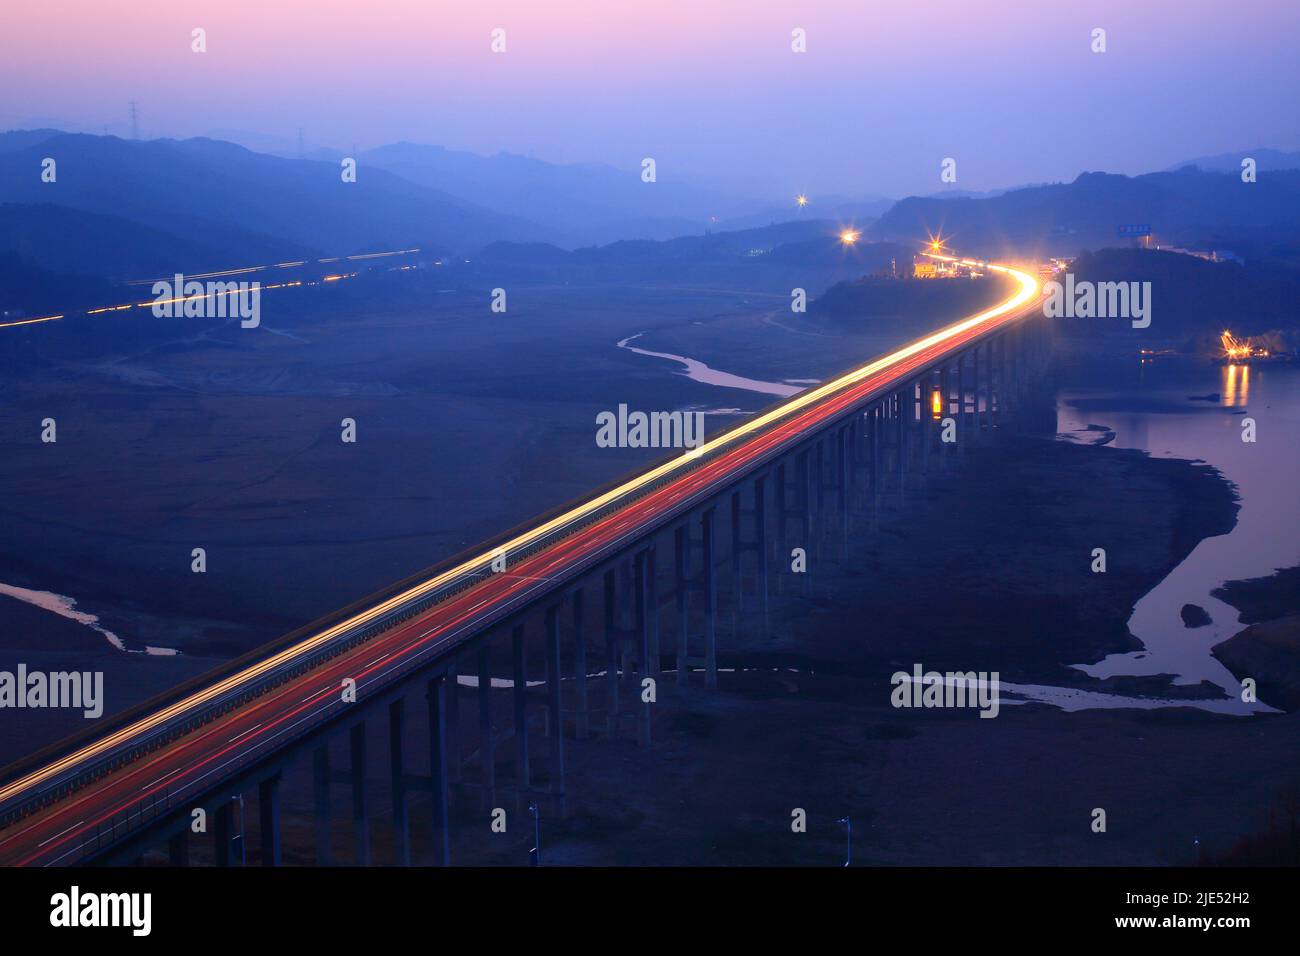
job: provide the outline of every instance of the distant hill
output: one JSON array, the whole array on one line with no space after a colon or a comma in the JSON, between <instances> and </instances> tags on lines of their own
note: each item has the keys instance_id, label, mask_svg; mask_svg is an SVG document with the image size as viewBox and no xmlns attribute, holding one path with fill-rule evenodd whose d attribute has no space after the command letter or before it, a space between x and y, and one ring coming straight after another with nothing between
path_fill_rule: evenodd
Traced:
<instances>
[{"instance_id":1,"label":"distant hill","mask_svg":"<svg viewBox=\"0 0 1300 956\"><path fill-rule=\"evenodd\" d=\"M569 281L695 283L715 287L747 288L788 293L792 287L803 287L814 293L834 282L889 267L893 258L910 270L911 248L891 243L861 243L848 248L839 241L837 224L829 221L788 222L756 229L714 232L662 241L628 240L570 251L543 244L497 243L486 247L473 261L473 271L485 279L518 278L533 281Z\"/></svg>"},{"instance_id":2,"label":"distant hill","mask_svg":"<svg viewBox=\"0 0 1300 956\"><path fill-rule=\"evenodd\" d=\"M851 227L861 228L867 226L894 205L895 199L878 196L869 196L815 195L809 197L810 204L802 210L797 207L793 196L784 204L763 206L751 213L727 219L720 225L729 230L739 230L795 222L829 220L844 228Z\"/></svg>"},{"instance_id":3,"label":"distant hill","mask_svg":"<svg viewBox=\"0 0 1300 956\"><path fill-rule=\"evenodd\" d=\"M502 237L550 241L555 230L485 209L362 163L355 183L342 183L338 164L288 159L256 153L230 143L207 139L128 141L116 137L23 131L0 135L0 201L23 203L45 202L129 220L230 251L235 264L245 260L238 250L264 244L266 237L276 237L293 246L319 248L335 255L428 243L467 252ZM57 160L57 182L43 183L39 175L44 156Z\"/></svg>"},{"instance_id":4,"label":"distant hill","mask_svg":"<svg viewBox=\"0 0 1300 956\"><path fill-rule=\"evenodd\" d=\"M1253 158L1257 165L1257 172L1300 169L1300 152L1290 152L1267 148L1257 149L1199 157L1176 164L1168 171L1176 171L1190 166L1208 172L1240 174L1242 160L1247 157Z\"/></svg>"},{"instance_id":5,"label":"distant hill","mask_svg":"<svg viewBox=\"0 0 1300 956\"><path fill-rule=\"evenodd\" d=\"M262 263L280 256L297 259L321 256L318 250L267 237L250 237L238 248L242 259L232 263L230 250L204 241L202 236L184 237L118 217L47 204L0 204L0 251L13 251L31 263L49 270L122 280L153 278L179 271L189 273Z\"/></svg>"},{"instance_id":6,"label":"distant hill","mask_svg":"<svg viewBox=\"0 0 1300 956\"><path fill-rule=\"evenodd\" d=\"M1188 255L1139 249L1113 248L1083 254L1070 267L1076 281L1151 282L1151 327L1134 330L1129 322L1106 319L1063 318L1055 320L1062 335L1079 339L1119 338L1136 348L1162 342L1195 347L1196 343L1217 343L1219 333L1226 327L1241 335L1255 336L1278 331L1294 346L1300 343L1300 271L1286 267L1208 261Z\"/></svg>"},{"instance_id":7,"label":"distant hill","mask_svg":"<svg viewBox=\"0 0 1300 956\"><path fill-rule=\"evenodd\" d=\"M1133 177L1087 172L1071 183L1024 188L986 199L911 198L900 201L868 230L875 239L915 239L935 230L951 237L955 248L984 255L1066 254L1120 244L1118 229L1125 225L1150 225L1161 244L1191 246L1217 236L1222 243L1266 229L1283 238L1300 232L1300 172L1275 172L1252 184L1243 184L1237 176L1188 169Z\"/></svg>"},{"instance_id":8,"label":"distant hill","mask_svg":"<svg viewBox=\"0 0 1300 956\"><path fill-rule=\"evenodd\" d=\"M1006 294L1008 283L1000 278L985 278L977 280L917 280L906 278L898 280L876 276L867 276L836 284L810 303L808 318L811 323L851 331L890 328L905 336L934 330L936 317L944 317L952 321L985 308Z\"/></svg>"},{"instance_id":9,"label":"distant hill","mask_svg":"<svg viewBox=\"0 0 1300 956\"><path fill-rule=\"evenodd\" d=\"M48 314L53 307L66 309L92 307L121 300L123 288L103 279L45 269L28 260L11 250L0 250L0 313L8 313L0 321L8 321ZM5 329L3 334L12 336L16 330Z\"/></svg>"},{"instance_id":10,"label":"distant hill","mask_svg":"<svg viewBox=\"0 0 1300 956\"><path fill-rule=\"evenodd\" d=\"M402 142L364 152L359 160L367 167L378 167L424 186L441 190L483 207L549 225L559 233L560 246L599 245L626 238L664 239L703 230L714 215L723 221L753 209L757 203L718 194L677 180L669 164L659 166L655 184L642 183L639 168L624 170L598 163L556 164L508 153L486 156L429 145Z\"/></svg>"}]
</instances>

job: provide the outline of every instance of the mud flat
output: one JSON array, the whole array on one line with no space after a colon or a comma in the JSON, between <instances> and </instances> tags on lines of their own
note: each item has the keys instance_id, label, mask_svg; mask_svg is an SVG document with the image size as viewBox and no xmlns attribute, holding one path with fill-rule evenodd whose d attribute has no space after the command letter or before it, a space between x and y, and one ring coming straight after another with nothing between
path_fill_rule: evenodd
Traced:
<instances>
[{"instance_id":1,"label":"mud flat","mask_svg":"<svg viewBox=\"0 0 1300 956\"><path fill-rule=\"evenodd\" d=\"M720 636L721 687L712 693L695 684L680 690L665 676L652 747L640 750L627 740L573 742L569 749L569 816L544 824L548 861L579 864L838 865L844 860L844 816L853 819L854 863L886 865L1180 865L1228 852L1264 827L1274 798L1294 782L1295 715L1222 717L1177 702L1218 694L1218 688L1176 687L1162 677L1093 680L1068 665L1137 646L1125 626L1135 602L1206 536L1230 529L1237 506L1230 486L1210 468L1133 452L1019 438L983 452L951 475L937 474L906 505L887 504L878 531L854 530L845 561L832 557L844 542L815 535L807 580L784 575L766 631L746 611ZM961 709L903 710L890 706L891 674L920 662L926 669L998 671L1004 683L1049 683L1159 701L1153 708L1099 707L1072 712L1007 693L996 720ZM461 805L455 852L462 863L521 862L525 847L491 840L475 814ZM1089 552L1104 543L1111 558L1106 575L1089 572ZM1097 807L1107 813L1107 832L1095 834L1090 825ZM807 811L807 833L791 831L794 810Z\"/></svg>"},{"instance_id":2,"label":"mud flat","mask_svg":"<svg viewBox=\"0 0 1300 956\"><path fill-rule=\"evenodd\" d=\"M1253 678L1257 682L1260 699L1274 706L1290 711L1300 708L1300 567L1279 570L1270 576L1227 583L1213 594L1241 611L1241 622L1251 625L1215 647L1213 653L1239 678Z\"/></svg>"}]
</instances>

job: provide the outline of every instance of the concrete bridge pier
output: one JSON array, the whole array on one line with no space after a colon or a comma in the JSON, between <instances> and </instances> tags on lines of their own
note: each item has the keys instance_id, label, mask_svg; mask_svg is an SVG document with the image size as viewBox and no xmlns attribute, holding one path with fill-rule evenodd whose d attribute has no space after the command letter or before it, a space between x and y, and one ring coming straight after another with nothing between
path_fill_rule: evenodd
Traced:
<instances>
[{"instance_id":1,"label":"concrete bridge pier","mask_svg":"<svg viewBox=\"0 0 1300 956\"><path fill-rule=\"evenodd\" d=\"M825 493L826 489L825 464L825 438L819 434L814 441L815 465L816 499L815 510L816 524L820 532L824 535Z\"/></svg>"},{"instance_id":2,"label":"concrete bridge pier","mask_svg":"<svg viewBox=\"0 0 1300 956\"><path fill-rule=\"evenodd\" d=\"M547 765L548 791L555 801L560 814L564 816L564 738L562 718L562 680L563 674L559 617L561 606L557 603L547 609L545 617L546 701L548 720L548 756Z\"/></svg>"},{"instance_id":3,"label":"concrete bridge pier","mask_svg":"<svg viewBox=\"0 0 1300 956\"><path fill-rule=\"evenodd\" d=\"M524 625L518 623L511 630L512 691L514 724L513 730L515 746L515 792L517 808L521 810L526 806L527 794L531 787L529 737L527 718L527 663Z\"/></svg>"},{"instance_id":4,"label":"concrete bridge pier","mask_svg":"<svg viewBox=\"0 0 1300 956\"><path fill-rule=\"evenodd\" d=\"M697 577L691 574L691 552L693 547L688 520L675 531L677 612L679 619L677 636L676 661L679 687L687 685L692 667L702 666L705 673L705 686L709 689L717 688L716 631L717 607L715 532L715 506L709 506L700 513L700 564ZM690 594L693 590L700 592L703 598L702 619L703 657L693 656L690 628Z\"/></svg>"},{"instance_id":5,"label":"concrete bridge pier","mask_svg":"<svg viewBox=\"0 0 1300 956\"><path fill-rule=\"evenodd\" d=\"M658 646L657 615L649 612L654 573L653 559L647 556L651 548L643 547L604 573L604 624L606 649L607 735L610 740L618 736L620 725L625 716L634 717L638 726L638 739L643 745L649 742L649 703L634 707L641 699L639 680L629 690L633 694L634 710L626 715L622 712L620 685L625 678L646 676ZM623 580L628 582L630 592L620 601Z\"/></svg>"},{"instance_id":6,"label":"concrete bridge pier","mask_svg":"<svg viewBox=\"0 0 1300 956\"><path fill-rule=\"evenodd\" d=\"M187 866L189 862L188 843L188 822L186 828L168 837L167 847L169 866L180 867Z\"/></svg>"},{"instance_id":7,"label":"concrete bridge pier","mask_svg":"<svg viewBox=\"0 0 1300 956\"><path fill-rule=\"evenodd\" d=\"M815 552L813 537L812 511L813 491L812 487L813 475L810 457L812 448L805 446L796 453L795 457L798 489L796 497L797 503L794 516L799 523L801 535L793 543L802 548L810 558ZM809 586L808 575L803 575L800 582L805 592Z\"/></svg>"},{"instance_id":8,"label":"concrete bridge pier","mask_svg":"<svg viewBox=\"0 0 1300 956\"><path fill-rule=\"evenodd\" d=\"M878 403L871 408L868 417L869 471L869 482L871 501L871 527L873 531L879 528L879 512L881 491L882 469L881 455L883 451L881 437L884 418L884 404Z\"/></svg>"},{"instance_id":9,"label":"concrete bridge pier","mask_svg":"<svg viewBox=\"0 0 1300 956\"><path fill-rule=\"evenodd\" d=\"M970 431L967 410L966 376L967 352L962 350L956 357L956 420L958 427L957 451L959 456L965 456Z\"/></svg>"},{"instance_id":10,"label":"concrete bridge pier","mask_svg":"<svg viewBox=\"0 0 1300 956\"><path fill-rule=\"evenodd\" d=\"M574 648L573 659L573 706L569 712L573 717L575 739L587 739L589 732L589 707L587 650L584 627L584 588L579 586L572 591L570 599L572 620Z\"/></svg>"},{"instance_id":11,"label":"concrete bridge pier","mask_svg":"<svg viewBox=\"0 0 1300 956\"><path fill-rule=\"evenodd\" d=\"M388 710L392 809L394 840L394 863L401 866L409 866L411 862L411 853L408 793L403 754L405 713L404 708L404 698L400 697L390 703Z\"/></svg>"},{"instance_id":12,"label":"concrete bridge pier","mask_svg":"<svg viewBox=\"0 0 1300 956\"><path fill-rule=\"evenodd\" d=\"M923 479L928 478L934 452L933 446L936 438L935 418L933 410L935 396L939 393L936 381L937 371L932 369L917 381L917 424L922 446L921 474Z\"/></svg>"},{"instance_id":13,"label":"concrete bridge pier","mask_svg":"<svg viewBox=\"0 0 1300 956\"><path fill-rule=\"evenodd\" d=\"M654 668L651 662L652 622L657 619L657 609L650 603L653 589L653 548L643 548L635 554L635 612L637 643L636 680L632 690L638 704L636 709L638 740L640 746L649 746L651 742L651 704L644 700L645 692L642 681L648 677L655 679Z\"/></svg>"},{"instance_id":14,"label":"concrete bridge pier","mask_svg":"<svg viewBox=\"0 0 1300 956\"><path fill-rule=\"evenodd\" d=\"M905 410L911 407L903 389L893 393L893 405L895 441L895 465L898 495L900 508L906 497L906 484L909 476L908 459L909 452L907 439L908 429L905 420Z\"/></svg>"},{"instance_id":15,"label":"concrete bridge pier","mask_svg":"<svg viewBox=\"0 0 1300 956\"><path fill-rule=\"evenodd\" d=\"M313 816L315 847L315 858L317 866L327 866L332 864L330 786L330 769L328 747L322 742L313 753L313 786L314 808Z\"/></svg>"},{"instance_id":16,"label":"concrete bridge pier","mask_svg":"<svg viewBox=\"0 0 1300 956\"><path fill-rule=\"evenodd\" d=\"M753 505L750 510L743 507L743 487L731 492L731 560L736 616L733 620L733 632L738 628L745 609L744 554L751 551L756 555L754 589L758 599L763 629L767 628L769 617L769 544L767 532L767 488L771 473L765 472L755 476L753 480ZM752 536L748 538L743 534L746 513L752 518Z\"/></svg>"},{"instance_id":17,"label":"concrete bridge pier","mask_svg":"<svg viewBox=\"0 0 1300 956\"><path fill-rule=\"evenodd\" d=\"M235 864L234 847L234 834L233 801L226 799L219 802L210 815L213 821L213 840L214 864L218 867L229 867Z\"/></svg>"},{"instance_id":18,"label":"concrete bridge pier","mask_svg":"<svg viewBox=\"0 0 1300 956\"><path fill-rule=\"evenodd\" d=\"M460 685L459 678L462 656L459 652L453 655L446 672L444 729L446 753L446 772L449 783L456 784L460 782L462 777L462 759L460 725Z\"/></svg>"},{"instance_id":19,"label":"concrete bridge pier","mask_svg":"<svg viewBox=\"0 0 1300 956\"><path fill-rule=\"evenodd\" d=\"M742 561L744 546L742 539L742 527L743 513L740 488L730 493L731 535L731 563L734 606L737 612L744 611L744 595Z\"/></svg>"},{"instance_id":20,"label":"concrete bridge pier","mask_svg":"<svg viewBox=\"0 0 1300 956\"><path fill-rule=\"evenodd\" d=\"M658 680L661 675L662 663L660 641L660 620L658 592L657 549L652 535L649 546L643 550L643 570L644 578L642 586L644 591L642 629L642 650L641 659L644 665L644 675Z\"/></svg>"},{"instance_id":21,"label":"concrete bridge pier","mask_svg":"<svg viewBox=\"0 0 1300 956\"><path fill-rule=\"evenodd\" d=\"M426 685L426 697L429 737L430 788L433 844L433 859L435 864L446 866L450 860L448 742L446 737L448 708L454 700L455 678L453 672L445 677L441 675L431 678Z\"/></svg>"},{"instance_id":22,"label":"concrete bridge pier","mask_svg":"<svg viewBox=\"0 0 1300 956\"><path fill-rule=\"evenodd\" d=\"M930 442L933 433L931 408L932 400L931 387L934 374L930 371L922 374L914 380L912 405L913 415L911 422L916 438L916 449L917 465L915 473L919 487L925 487L928 483L932 452Z\"/></svg>"},{"instance_id":23,"label":"concrete bridge pier","mask_svg":"<svg viewBox=\"0 0 1300 956\"><path fill-rule=\"evenodd\" d=\"M692 548L689 523L683 523L674 528L674 591L677 616L676 645L676 670L677 684L682 687L687 683L689 668L690 604L689 594L690 572L690 555Z\"/></svg>"},{"instance_id":24,"label":"concrete bridge pier","mask_svg":"<svg viewBox=\"0 0 1300 956\"><path fill-rule=\"evenodd\" d=\"M354 849L354 862L358 865L369 865L371 857L366 778L367 744L365 720L359 720L349 727L350 768L343 771L336 771L331 768L328 740L322 741L313 752L313 790L315 858L317 865L331 865L333 861L332 845L331 794L332 784L342 784L350 787Z\"/></svg>"},{"instance_id":25,"label":"concrete bridge pier","mask_svg":"<svg viewBox=\"0 0 1300 956\"><path fill-rule=\"evenodd\" d=\"M603 581L604 597L603 607L606 650L607 737L613 740L617 735L620 705L619 698L619 691L621 660L620 631L616 623L617 613L616 601L617 581L617 569L610 569L605 572Z\"/></svg>"},{"instance_id":26,"label":"concrete bridge pier","mask_svg":"<svg viewBox=\"0 0 1300 956\"><path fill-rule=\"evenodd\" d=\"M989 413L990 429L995 429L1000 426L1003 417L1002 400L1002 364L1003 340L999 335L988 340L989 356L988 369L989 373L988 378Z\"/></svg>"},{"instance_id":27,"label":"concrete bridge pier","mask_svg":"<svg viewBox=\"0 0 1300 956\"><path fill-rule=\"evenodd\" d=\"M788 545L787 524L787 476L786 463L784 459L776 464L774 487L774 503L776 522L775 546L779 552L784 550ZM778 578L778 589L781 584Z\"/></svg>"},{"instance_id":28,"label":"concrete bridge pier","mask_svg":"<svg viewBox=\"0 0 1300 956\"><path fill-rule=\"evenodd\" d=\"M766 488L768 480L768 474L761 474L756 477L754 484L754 538L753 547L757 557L757 580L764 634L768 633L769 623L769 551L767 537L767 503Z\"/></svg>"},{"instance_id":29,"label":"concrete bridge pier","mask_svg":"<svg viewBox=\"0 0 1300 956\"><path fill-rule=\"evenodd\" d=\"M1022 324L1016 328L1014 333L1013 348L1014 365L1013 370L1015 397L1016 405L1022 408L1026 401L1028 381L1030 376L1027 345L1027 333L1025 328Z\"/></svg>"},{"instance_id":30,"label":"concrete bridge pier","mask_svg":"<svg viewBox=\"0 0 1300 956\"><path fill-rule=\"evenodd\" d=\"M715 509L708 506L701 515L701 588L705 598L704 632L706 689L716 689L718 685L716 638L717 599L715 565Z\"/></svg>"},{"instance_id":31,"label":"concrete bridge pier","mask_svg":"<svg viewBox=\"0 0 1300 956\"><path fill-rule=\"evenodd\" d=\"M835 457L837 505L840 517L839 528L841 558L846 560L849 547L850 525L849 484L851 471L850 462L850 425L835 428Z\"/></svg>"},{"instance_id":32,"label":"concrete bridge pier","mask_svg":"<svg viewBox=\"0 0 1300 956\"><path fill-rule=\"evenodd\" d=\"M263 866L280 866L282 862L281 811L280 789L281 776L277 773L259 782L258 789L259 822L261 861Z\"/></svg>"},{"instance_id":33,"label":"concrete bridge pier","mask_svg":"<svg viewBox=\"0 0 1300 956\"><path fill-rule=\"evenodd\" d=\"M351 763L350 772L341 778L351 785L352 803L352 815L356 863L362 866L371 865L371 851L366 780L367 746L365 733L366 729L364 721L360 721L350 728L350 751Z\"/></svg>"},{"instance_id":34,"label":"concrete bridge pier","mask_svg":"<svg viewBox=\"0 0 1300 956\"><path fill-rule=\"evenodd\" d=\"M478 685L477 690L480 734L480 782L482 805L483 809L492 809L496 804L496 762L491 710L491 693L492 687L490 651L488 640L485 636L480 642L478 650Z\"/></svg>"}]
</instances>

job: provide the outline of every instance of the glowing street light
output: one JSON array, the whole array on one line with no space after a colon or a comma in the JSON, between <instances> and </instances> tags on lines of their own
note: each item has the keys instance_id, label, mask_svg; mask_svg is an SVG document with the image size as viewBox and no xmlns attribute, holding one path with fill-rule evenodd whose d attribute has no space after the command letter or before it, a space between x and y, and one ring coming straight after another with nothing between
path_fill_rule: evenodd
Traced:
<instances>
[{"instance_id":1,"label":"glowing street light","mask_svg":"<svg viewBox=\"0 0 1300 956\"><path fill-rule=\"evenodd\" d=\"M796 198L796 202L799 207L803 207L807 206L809 201L807 196L804 194L799 194Z\"/></svg>"},{"instance_id":2,"label":"glowing street light","mask_svg":"<svg viewBox=\"0 0 1300 956\"><path fill-rule=\"evenodd\" d=\"M846 229L840 232L839 238L842 244L846 246L850 246L856 243L859 239L861 234L858 230Z\"/></svg>"}]
</instances>

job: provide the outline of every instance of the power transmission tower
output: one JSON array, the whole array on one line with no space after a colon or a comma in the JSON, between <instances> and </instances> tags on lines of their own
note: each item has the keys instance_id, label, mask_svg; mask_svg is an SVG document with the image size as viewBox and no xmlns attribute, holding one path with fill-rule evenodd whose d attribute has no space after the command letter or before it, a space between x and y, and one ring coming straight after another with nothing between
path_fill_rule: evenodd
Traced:
<instances>
[{"instance_id":1,"label":"power transmission tower","mask_svg":"<svg viewBox=\"0 0 1300 956\"><path fill-rule=\"evenodd\" d=\"M132 139L139 140L138 114L136 101L129 101L129 111L132 134Z\"/></svg>"}]
</instances>

